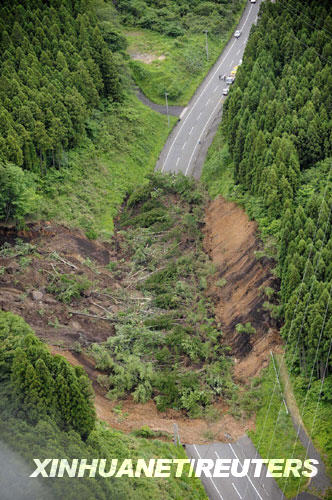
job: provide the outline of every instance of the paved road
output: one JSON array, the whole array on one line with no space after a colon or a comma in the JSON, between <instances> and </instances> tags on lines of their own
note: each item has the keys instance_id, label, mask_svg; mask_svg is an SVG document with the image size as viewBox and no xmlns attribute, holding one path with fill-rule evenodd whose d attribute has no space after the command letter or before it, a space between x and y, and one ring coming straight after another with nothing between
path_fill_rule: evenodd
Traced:
<instances>
[{"instance_id":1,"label":"paved road","mask_svg":"<svg viewBox=\"0 0 332 500\"><path fill-rule=\"evenodd\" d=\"M221 119L222 104L227 97L222 97L222 89L227 86L224 81L219 81L219 75L229 75L233 68L238 65L242 57L252 24L256 21L261 0L257 0L256 5L248 2L237 29L241 30L241 35L238 39L232 37L220 57L207 76L190 102L181 115L181 119L173 130L157 162L156 169L165 172L182 172L186 175L192 175L197 178L199 177L208 147L212 141L214 135L211 130L215 131Z\"/></svg>"},{"instance_id":2,"label":"paved road","mask_svg":"<svg viewBox=\"0 0 332 500\"><path fill-rule=\"evenodd\" d=\"M281 500L285 498L274 479L270 477L265 477L267 470L263 464L261 477L254 477L254 468L250 468L247 476L241 477L218 478L209 478L202 475L201 479L210 500ZM207 458L215 460L219 458L226 459L239 459L241 465L238 471L241 471L241 467L245 458L261 458L257 453L252 441L246 436L244 436L234 443L213 443L209 445L185 445L187 455L191 458L199 459L203 459Z\"/></svg>"},{"instance_id":3,"label":"paved road","mask_svg":"<svg viewBox=\"0 0 332 500\"><path fill-rule=\"evenodd\" d=\"M167 109L165 105L160 105L153 102L148 99L141 90L137 87L135 90L137 96L141 102L155 111L165 115L167 114ZM171 115L176 116L180 116L185 108L182 106L170 106L172 105L168 106L168 114Z\"/></svg>"}]
</instances>

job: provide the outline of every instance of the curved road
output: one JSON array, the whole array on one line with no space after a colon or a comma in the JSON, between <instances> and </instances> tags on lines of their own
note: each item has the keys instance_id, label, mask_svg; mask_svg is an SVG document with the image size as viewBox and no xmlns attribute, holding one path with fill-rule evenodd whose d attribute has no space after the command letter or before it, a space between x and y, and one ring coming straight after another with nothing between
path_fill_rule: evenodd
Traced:
<instances>
[{"instance_id":1,"label":"curved road","mask_svg":"<svg viewBox=\"0 0 332 500\"><path fill-rule=\"evenodd\" d=\"M241 35L238 39L234 37L230 40L216 63L206 77L187 107L180 116L180 120L173 130L169 137L156 165L156 169L165 172L182 172L186 175L192 175L196 178L200 177L202 167L207 150L212 141L213 137L221 118L222 105L226 97L222 96L222 90L227 86L225 82L219 79L219 75L229 75L232 70L241 61L249 35L252 24L256 22L260 4L262 0L258 0L255 4L248 2L237 29L241 30Z\"/></svg>"}]
</instances>

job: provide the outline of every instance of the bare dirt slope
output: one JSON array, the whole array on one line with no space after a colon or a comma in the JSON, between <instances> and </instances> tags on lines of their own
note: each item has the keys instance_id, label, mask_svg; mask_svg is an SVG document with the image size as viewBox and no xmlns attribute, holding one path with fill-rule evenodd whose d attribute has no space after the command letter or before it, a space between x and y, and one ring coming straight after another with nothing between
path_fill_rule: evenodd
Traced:
<instances>
[{"instance_id":1,"label":"bare dirt slope","mask_svg":"<svg viewBox=\"0 0 332 500\"><path fill-rule=\"evenodd\" d=\"M104 342L113 332L112 315L127 305L129 299L138 302L142 299L137 291L132 290L124 299L118 292L124 286L130 286L130 268L115 273L109 265L125 255L121 249L121 234L116 234L111 243L89 241L82 232L51 223L31 224L27 232L18 234L9 230L0 230L0 245L7 241L14 245L17 235L32 246L29 250L21 245L11 247L0 255L0 308L21 315L50 347L51 352L64 355L72 364L79 364L84 367L93 383L96 395L95 402L98 416L115 428L128 432L146 425L156 431L162 431L172 435L175 422L178 426L182 442L191 443L202 443L225 440L225 432L236 439L253 427L254 419L237 420L229 414L227 405L221 401L215 405L220 415L216 421L210 422L204 419L190 419L182 412L170 409L164 412L158 412L153 401L143 404L136 404L130 396L122 401L112 402L105 397L106 390L98 384L97 379L101 372L96 370L94 361L85 354L77 352L77 344L84 348L95 342ZM256 376L269 357L269 350L281 344L277 332L272 328L268 315L262 311L263 298L260 292L261 287L274 285L274 278L270 272L271 262L256 260L255 253L260 247L256 234L256 226L237 205L219 198L212 202L207 210L205 231L205 247L218 268L207 293L215 300L216 314L222 326L226 342L231 345L236 358L235 375L237 379L246 382L248 377ZM64 273L68 275L83 276L92 284L69 304L61 301L48 288L54 277ZM235 324L249 321L255 326L257 333L251 337L235 333ZM222 288L216 284L222 277L227 281Z\"/></svg>"},{"instance_id":2,"label":"bare dirt slope","mask_svg":"<svg viewBox=\"0 0 332 500\"><path fill-rule=\"evenodd\" d=\"M209 292L215 303L215 312L225 336L225 342L232 347L232 351L236 359L235 376L243 381L256 375L268 362L270 354L270 349L274 349L281 344L279 335L268 313L263 310L263 303L267 300L263 292L266 287L274 288L278 285L275 278L271 273L272 262L265 258L258 260L255 253L263 248L257 236L257 225L254 221L250 221L246 213L240 206L221 197L217 197L210 205L206 214L205 238L204 243L206 250L217 267L217 272L211 285ZM244 324L250 322L256 330L255 334L238 333L235 328L238 323Z\"/></svg>"},{"instance_id":3,"label":"bare dirt slope","mask_svg":"<svg viewBox=\"0 0 332 500\"><path fill-rule=\"evenodd\" d=\"M92 382L95 393L95 404L98 417L117 429L129 432L147 425L153 430L168 433L171 439L175 422L178 427L182 443L206 443L213 440L224 441L226 432L236 439L253 427L253 419L239 421L229 414L227 405L222 402L215 405L221 416L215 421L211 422L205 419L189 419L183 412L170 409L159 413L153 400L143 404L136 404L129 395L127 399L113 402L105 397L106 391L96 380L102 373L95 368L95 363L84 351L93 342L103 342L113 334L114 326L110 320L113 314L127 306L128 296L124 299L121 295L116 293L124 286L130 286L130 271L124 274L115 273L110 270L108 264L123 255L121 248L121 234L116 234L111 244L88 240L80 230L70 230L62 225L42 223L29 225L28 230L20 233L0 227L0 245L6 242L12 245L5 254L0 255L0 309L21 315L35 331L47 344L53 354L62 354L71 364L83 366ZM61 302L56 296L48 291L48 287L56 273L83 276L90 280L91 286L69 304ZM140 296L137 291L131 290L130 299L140 304ZM21 245L15 246L17 237L32 246L30 249ZM83 350L80 354L77 350L79 344Z\"/></svg>"}]
</instances>

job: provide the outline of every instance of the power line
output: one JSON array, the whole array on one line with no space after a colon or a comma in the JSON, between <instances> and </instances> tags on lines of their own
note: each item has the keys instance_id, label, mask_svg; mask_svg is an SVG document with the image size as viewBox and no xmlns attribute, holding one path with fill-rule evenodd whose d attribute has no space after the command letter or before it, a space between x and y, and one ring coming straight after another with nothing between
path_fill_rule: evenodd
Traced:
<instances>
[{"instance_id":1,"label":"power line","mask_svg":"<svg viewBox=\"0 0 332 500\"><path fill-rule=\"evenodd\" d=\"M258 449L262 439L268 416L270 412L272 401L275 391L277 385L277 381L275 381L272 394L271 395L267 412L266 412L262 430L257 447ZM299 295L293 312L289 331L286 340L284 347L289 343L290 335L292 331L296 314L300 300L300 295ZM324 190L323 199L321 203L317 224L313 241L315 241L317 234L319 226L319 222L322 212L323 203L326 197L328 185L327 183ZM307 273L308 264L310 260L313 247L312 247L307 258L301 283L301 285L303 284ZM302 331L304 319L306 315L307 310L309 306L309 299L306 304L305 310L303 316L301 328L300 332L298 334L298 339ZM332 162L329 170L328 179L330 178L332 170ZM273 437L274 437L278 419L277 420L274 426ZM318 258L316 266L314 272L314 276L317 269L318 262ZM325 230L324 237L326 234L327 228ZM279 367L279 375L280 373L281 367ZM312 286L309 294L311 295ZM256 455L257 459L258 452L257 450ZM280 409L283 403L281 402ZM271 445L271 439L270 441L270 447Z\"/></svg>"},{"instance_id":2,"label":"power line","mask_svg":"<svg viewBox=\"0 0 332 500\"><path fill-rule=\"evenodd\" d=\"M328 369L329 358L331 353L332 343L332 339L331 339L324 371L320 389L319 394L317 400L316 408L314 414L313 422L312 423L310 435L313 435L313 431L314 429L320 401L322 392L323 392L323 386L325 381L327 369ZM307 446L306 451L305 459L307 458L310 442L309 442ZM296 499L297 499L299 491L300 486L300 482L297 490Z\"/></svg>"},{"instance_id":3,"label":"power line","mask_svg":"<svg viewBox=\"0 0 332 500\"><path fill-rule=\"evenodd\" d=\"M306 23L308 26L312 28L312 25L316 25L320 31L322 31L326 32L328 37L330 38L332 37L332 33L327 30L313 21L308 17L300 11L298 11L294 5L294 3L292 6L291 2L288 0L288 2L281 3L284 9L285 7L291 14L295 14L294 13L300 18L301 18L301 21ZM310 23L305 21L302 18L307 18L310 22ZM288 7L290 3L292 7ZM293 11L288 10L289 8Z\"/></svg>"},{"instance_id":4,"label":"power line","mask_svg":"<svg viewBox=\"0 0 332 500\"><path fill-rule=\"evenodd\" d=\"M320 329L319 341L316 348L315 357L314 362L312 367L310 379L307 387L306 394L303 406L302 407L302 416L301 413L301 409L300 412L301 419L304 415L304 409L305 409L309 391L312 381L314 369L318 356L318 352L320 345L322 336L325 326L326 319L331 297L329 294L329 298L326 305L323 324L321 330ZM299 421L296 437L294 441L292 452L292 457L293 459L296 444L298 440L301 428L301 425ZM283 490L285 493L285 491L289 477L288 479L287 477L286 482ZM307 451L308 453L308 449L307 447ZM300 483L299 481L299 485L300 487ZM325 369L324 372L325 374Z\"/></svg>"}]
</instances>

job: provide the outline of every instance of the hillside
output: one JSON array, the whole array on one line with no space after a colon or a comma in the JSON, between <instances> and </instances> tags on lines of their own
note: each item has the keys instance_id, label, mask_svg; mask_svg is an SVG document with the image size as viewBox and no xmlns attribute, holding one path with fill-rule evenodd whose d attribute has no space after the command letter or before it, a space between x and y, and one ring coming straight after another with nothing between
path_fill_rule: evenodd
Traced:
<instances>
[{"instance_id":1,"label":"hillside","mask_svg":"<svg viewBox=\"0 0 332 500\"><path fill-rule=\"evenodd\" d=\"M7 222L13 220L23 224L24 219L55 219L59 222L82 228L92 238L109 236L113 230L113 219L127 191L142 181L153 169L170 130L167 126L167 118L140 104L133 91L138 69L142 75L146 72L148 82L155 88L160 87L160 79L164 80L167 92L171 93L171 81L183 92L185 80L187 88L185 98L187 102L223 47L213 37L219 36L211 23L211 57L207 63L204 57L204 36L200 27L210 19L209 14L222 21L222 35L225 42L243 6L243 2L232 0L230 7L209 3L202 11L196 6L194 15L196 27L192 25L186 6L182 10L181 32L173 33L171 29L162 30L144 23L144 2L135 6L119 2L116 10L112 2L103 0L50 2L37 1L29 2L29 9L24 9L19 0L12 2L5 0L0 6L0 184L3 195L0 201L0 220ZM151 72L148 64L131 61L127 49L129 39L128 30L138 24L145 30L140 39L147 46L149 37L162 31L162 42L169 48L161 67ZM178 26L178 7L175 2L170 2L163 12L165 26ZM178 56L182 49L178 44L186 46L188 65L192 62L192 52L199 53L198 68L187 67ZM151 4L148 10L153 18L162 15L157 5ZM177 120L171 116L170 125ZM158 90L164 96L165 89Z\"/></svg>"},{"instance_id":2,"label":"hillside","mask_svg":"<svg viewBox=\"0 0 332 500\"><path fill-rule=\"evenodd\" d=\"M23 470L12 497L91 499L205 499L203 484L196 477L107 477L91 477L73 481L68 477L38 481L32 493L25 490L26 471L35 457L96 458L115 459L186 458L185 451L174 437L176 433L182 444L195 442L213 461L221 443L236 456L231 445L246 433L263 458L305 459L308 451L300 436L307 433L325 464L314 481L294 475L275 478L274 486L291 499L304 490L326 499L332 465L331 443L332 393L332 230L332 162L331 123L332 9L328 1L275 0L253 3L240 0L165 0L33 0L24 6L20 0L3 0L0 9L0 442L5 444L0 459ZM138 100L137 87L152 101L163 105L166 92L168 103L186 107L180 117L161 115ZM204 153L217 126L217 116L223 119L206 157L201 180L185 176L192 159ZM179 174L153 172L159 159L168 158L167 172L175 163ZM223 68L237 76L224 94ZM220 57L193 100L188 102L218 57ZM0 474L0 490L10 480L5 469ZM232 35L241 14L240 35ZM252 453L241 448L242 459Z\"/></svg>"},{"instance_id":3,"label":"hillside","mask_svg":"<svg viewBox=\"0 0 332 500\"><path fill-rule=\"evenodd\" d=\"M62 356L52 356L30 327L18 316L11 313L0 312L0 337L1 341L0 356L1 401L0 408L0 436L6 443L6 447L2 448L2 454L7 452L10 459L20 460L19 456L25 459L30 468L33 458L38 457L42 460L47 457L54 456L70 459L80 457L87 458L89 464L95 457L109 460L115 456L121 461L132 457L134 464L138 458L155 456L185 458L182 448L166 443L128 436L112 430L96 420L92 400L92 390L83 369L78 367L73 368ZM54 499L63 498L75 500L79 497L85 500L98 499L157 498L165 494L171 498L184 496L193 500L206 498L202 487L196 478L176 478L149 480L149 478L119 478L85 477L77 481L66 477L39 481L40 491L35 485L35 494ZM23 498L22 493L27 477L19 474L21 467L17 467L18 482L12 488L17 494L16 498ZM0 475L1 489L3 484L1 470Z\"/></svg>"},{"instance_id":4,"label":"hillside","mask_svg":"<svg viewBox=\"0 0 332 500\"><path fill-rule=\"evenodd\" d=\"M251 217L257 220L265 243L265 254L278 260L274 274L280 281L279 306L267 300L266 307L282 325L281 331L286 359L298 397L299 408L307 426L307 430L323 453L329 467L331 463L330 446L326 443L332 439L328 422L332 406L331 393L331 277L332 237L331 230L332 187L331 168L331 50L332 12L329 2L280 2L262 4L260 22L252 31L236 81L225 105L222 125L209 152L202 176L213 196L220 193L244 206ZM262 454L276 445L277 438L282 432L282 424L278 419L278 406L270 414L269 399L261 410L257 422L258 430L255 439ZM318 425L319 414L323 418Z\"/></svg>"}]
</instances>

